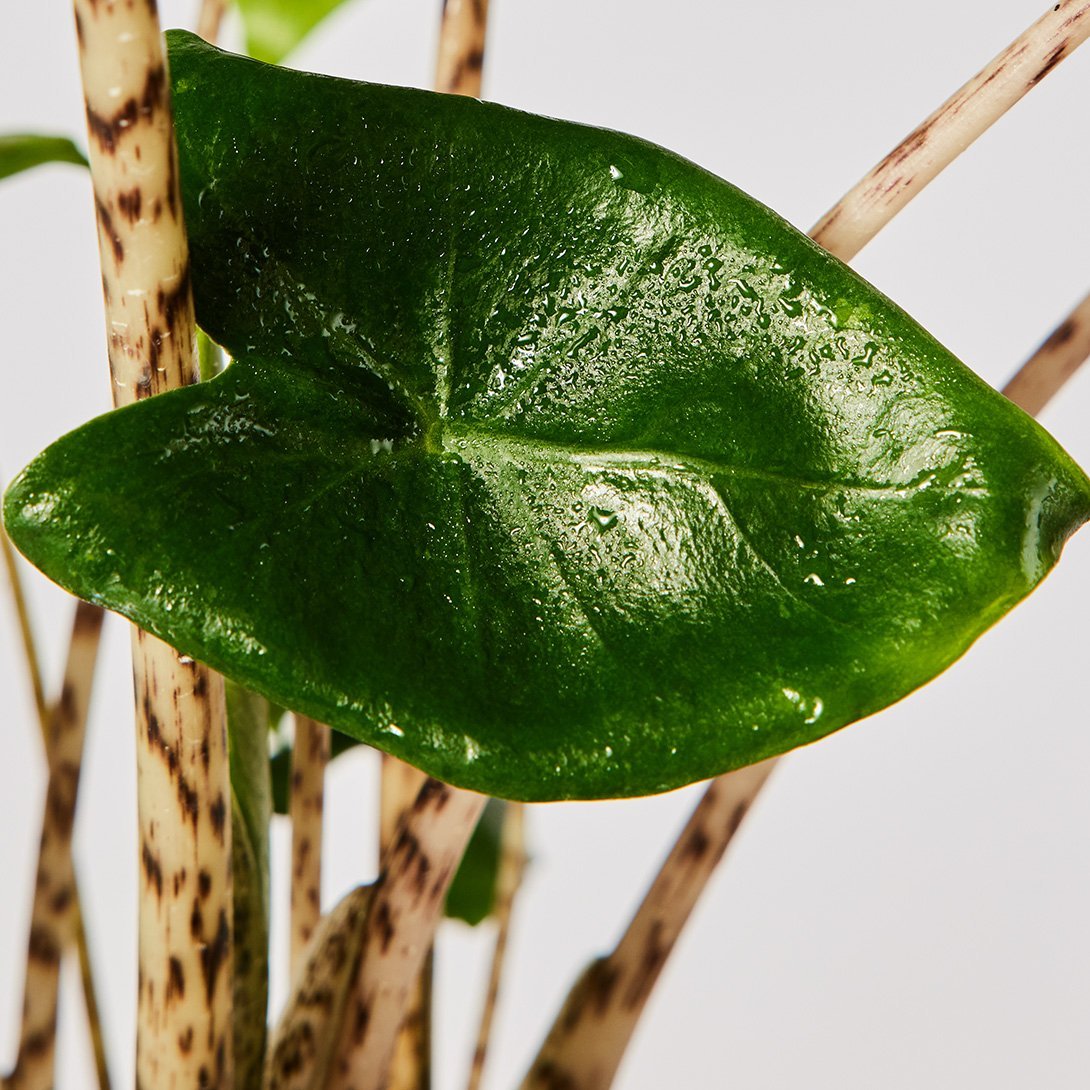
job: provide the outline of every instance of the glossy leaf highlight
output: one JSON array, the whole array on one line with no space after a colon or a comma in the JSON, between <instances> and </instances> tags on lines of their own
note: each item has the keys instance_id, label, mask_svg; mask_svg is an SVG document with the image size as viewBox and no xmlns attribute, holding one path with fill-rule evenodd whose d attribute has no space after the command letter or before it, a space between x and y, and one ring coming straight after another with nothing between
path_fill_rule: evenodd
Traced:
<instances>
[{"instance_id":1,"label":"glossy leaf highlight","mask_svg":"<svg viewBox=\"0 0 1090 1090\"><path fill-rule=\"evenodd\" d=\"M529 799L634 795L667 789L790 750L886 706L936 675L1042 579L1090 508L1090 482L1044 431L974 376L888 299L757 202L685 160L629 136L532 116L481 102L294 73L222 54L187 35L173 35L171 64L198 320L236 361L217 379L96 420L47 450L10 489L5 508L12 538L36 564L72 591L104 603L247 685L457 784L500 796Z\"/></svg>"}]
</instances>

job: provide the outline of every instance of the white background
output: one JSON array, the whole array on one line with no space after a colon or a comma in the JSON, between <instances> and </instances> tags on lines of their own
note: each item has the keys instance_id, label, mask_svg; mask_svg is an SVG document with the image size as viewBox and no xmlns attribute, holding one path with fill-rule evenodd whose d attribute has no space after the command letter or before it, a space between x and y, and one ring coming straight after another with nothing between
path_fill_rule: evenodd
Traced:
<instances>
[{"instance_id":1,"label":"white background","mask_svg":"<svg viewBox=\"0 0 1090 1090\"><path fill-rule=\"evenodd\" d=\"M897 707L789 758L778 771L710 888L663 977L618 1082L624 1089L732 1085L754 1090L1084 1089L1090 1070L1090 811L1085 610L1090 590L1090 532L1083 532L1045 585L943 677ZM677 150L753 193L804 229L917 122L1042 12L1041 0L917 0L913 4L598 0L493 0L485 94L510 105L634 132ZM857 260L857 267L991 382L999 385L1090 287L1090 47L1064 63L901 215ZM109 405L93 218L87 179L76 168L55 166L0 184L0 312L3 316L0 473L5 481L49 441ZM528 826L534 860L517 912L510 974L488 1086L512 1087L581 965L612 943L696 797L692 789L638 802L534 807ZM117 1086L131 1085L135 968L134 780L127 633L118 620L109 624L88 742L77 847ZM0 601L0 1067L13 1056L30 885L43 783L42 760L12 619ZM0 31L0 129L84 134L70 8L60 0L5 5ZM428 85L436 41L439 0L356 0L322 27L294 58L298 66L385 82ZM490 935L451 924L440 943L437 1090L462 1086ZM331 774L326 903L374 872L375 762L359 753L338 763ZM1084 466L1090 466L1090 369L1045 413L1044 422ZM29 571L34 618L51 683L58 677L71 604ZM61 1089L88 1086L78 1004L64 1007ZM165 25L192 25L195 3L164 3ZM275 892L283 903L285 830L278 828ZM278 971L287 957L280 915L275 949Z\"/></svg>"}]
</instances>

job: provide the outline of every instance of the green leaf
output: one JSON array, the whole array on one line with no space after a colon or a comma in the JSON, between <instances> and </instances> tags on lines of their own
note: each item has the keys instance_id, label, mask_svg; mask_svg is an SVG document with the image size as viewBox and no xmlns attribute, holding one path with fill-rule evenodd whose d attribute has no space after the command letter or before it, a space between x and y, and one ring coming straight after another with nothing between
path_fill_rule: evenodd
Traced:
<instances>
[{"instance_id":1,"label":"green leaf","mask_svg":"<svg viewBox=\"0 0 1090 1090\"><path fill-rule=\"evenodd\" d=\"M269 824L271 817L268 747L268 701L230 682L226 685L229 754L232 795L232 848L234 947L233 970L233 1037L235 1084L242 1090L261 1087L267 1028L269 905Z\"/></svg>"},{"instance_id":2,"label":"green leaf","mask_svg":"<svg viewBox=\"0 0 1090 1090\"><path fill-rule=\"evenodd\" d=\"M346 0L236 0L244 24L247 50L254 58L271 63L278 63L288 54L324 19L343 4Z\"/></svg>"},{"instance_id":3,"label":"green leaf","mask_svg":"<svg viewBox=\"0 0 1090 1090\"><path fill-rule=\"evenodd\" d=\"M60 162L88 166L85 157L69 138L34 134L2 134L0 138L0 180L40 165L52 162Z\"/></svg>"},{"instance_id":4,"label":"green leaf","mask_svg":"<svg viewBox=\"0 0 1090 1090\"><path fill-rule=\"evenodd\" d=\"M49 448L10 488L5 504L10 535L33 562L73 592L103 603L246 685L458 785L523 800L632 795L668 789L804 745L899 699L946 667L1049 572L1067 536L1090 515L1090 482L1046 433L967 370L895 305L756 201L683 159L631 137L518 113L493 104L289 72L222 54L182 33L171 36L180 164L199 321L236 360L219 378L97 419Z\"/></svg>"},{"instance_id":5,"label":"green leaf","mask_svg":"<svg viewBox=\"0 0 1090 1090\"><path fill-rule=\"evenodd\" d=\"M492 914L496 895L496 887L501 851L501 841L507 804L501 800L493 798L488 800L452 883L448 890L445 908L445 917L461 920L475 927Z\"/></svg>"}]
</instances>

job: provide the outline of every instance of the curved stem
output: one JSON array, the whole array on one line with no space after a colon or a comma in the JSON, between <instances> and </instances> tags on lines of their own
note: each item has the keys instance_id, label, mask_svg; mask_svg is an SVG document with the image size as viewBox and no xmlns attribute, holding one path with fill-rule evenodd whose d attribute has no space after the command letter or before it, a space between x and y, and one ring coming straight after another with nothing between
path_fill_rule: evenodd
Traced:
<instances>
[{"instance_id":1,"label":"curved stem","mask_svg":"<svg viewBox=\"0 0 1090 1090\"><path fill-rule=\"evenodd\" d=\"M429 778L421 789L385 857L369 910L360 964L348 998L347 1012L329 1083L330 1090L383 1090L399 1030L442 911L447 891L487 797L452 787Z\"/></svg>"}]
</instances>

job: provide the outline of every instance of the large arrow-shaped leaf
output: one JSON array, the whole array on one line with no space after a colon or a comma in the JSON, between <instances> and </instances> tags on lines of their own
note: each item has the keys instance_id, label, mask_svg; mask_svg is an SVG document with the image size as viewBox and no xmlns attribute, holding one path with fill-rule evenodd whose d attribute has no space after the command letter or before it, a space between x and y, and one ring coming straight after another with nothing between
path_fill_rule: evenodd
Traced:
<instances>
[{"instance_id":1,"label":"large arrow-shaped leaf","mask_svg":"<svg viewBox=\"0 0 1090 1090\"><path fill-rule=\"evenodd\" d=\"M896 700L940 671L1042 578L1090 507L1090 483L1045 433L975 377L889 301L758 203L684 160L630 137L522 114L498 106L273 69L177 35L171 40L180 154L200 322L237 357L221 378L96 420L49 449L14 484L5 507L13 539L53 579L120 612L249 686L466 787L527 799L652 793L811 742Z\"/></svg>"}]
</instances>

